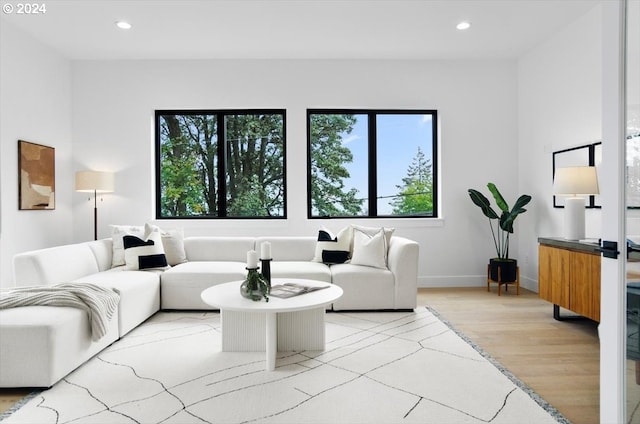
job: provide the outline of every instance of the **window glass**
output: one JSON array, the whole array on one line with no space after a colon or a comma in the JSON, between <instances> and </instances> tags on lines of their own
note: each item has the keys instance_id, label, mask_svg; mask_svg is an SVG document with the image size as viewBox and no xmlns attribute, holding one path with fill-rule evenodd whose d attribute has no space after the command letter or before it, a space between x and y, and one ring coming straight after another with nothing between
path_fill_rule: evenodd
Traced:
<instances>
[{"instance_id":1,"label":"window glass","mask_svg":"<svg viewBox=\"0 0 640 424\"><path fill-rule=\"evenodd\" d=\"M377 119L377 209L378 215L414 216L418 215L429 216L433 215L433 194L432 153L433 136L432 115L428 114L378 114Z\"/></svg>"},{"instance_id":2,"label":"window glass","mask_svg":"<svg viewBox=\"0 0 640 424\"><path fill-rule=\"evenodd\" d=\"M312 114L309 119L310 145L310 174L311 186L309 192L312 212L313 216L362 216L366 208L366 202L368 198L368 176L367 172L368 154L368 137L367 116L359 114Z\"/></svg>"},{"instance_id":3,"label":"window glass","mask_svg":"<svg viewBox=\"0 0 640 424\"><path fill-rule=\"evenodd\" d=\"M225 117L226 139L226 178L227 216L236 217L269 216L282 216L284 212L284 150L283 117L279 115L233 115Z\"/></svg>"},{"instance_id":4,"label":"window glass","mask_svg":"<svg viewBox=\"0 0 640 424\"><path fill-rule=\"evenodd\" d=\"M157 209L156 214L158 218L218 218L222 217L245 218L285 217L285 111L156 111L157 184Z\"/></svg>"},{"instance_id":5,"label":"window glass","mask_svg":"<svg viewBox=\"0 0 640 424\"><path fill-rule=\"evenodd\" d=\"M436 177L436 153L437 111L308 110L309 213L310 218L329 217L436 217L437 206Z\"/></svg>"},{"instance_id":6,"label":"window glass","mask_svg":"<svg viewBox=\"0 0 640 424\"><path fill-rule=\"evenodd\" d=\"M217 170L217 119L215 115L189 115L167 114L156 117L159 129L160 167L160 198L159 217L217 216L216 180Z\"/></svg>"}]
</instances>

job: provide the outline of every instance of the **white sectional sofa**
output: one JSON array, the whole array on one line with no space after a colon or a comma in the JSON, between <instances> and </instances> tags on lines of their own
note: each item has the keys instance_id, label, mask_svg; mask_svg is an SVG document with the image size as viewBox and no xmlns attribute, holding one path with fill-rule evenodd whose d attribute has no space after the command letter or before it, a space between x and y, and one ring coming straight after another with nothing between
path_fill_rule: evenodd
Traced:
<instances>
[{"instance_id":1,"label":"white sectional sofa","mask_svg":"<svg viewBox=\"0 0 640 424\"><path fill-rule=\"evenodd\" d=\"M68 307L30 306L0 310L0 387L49 387L107 346L123 336L161 309L170 310L212 309L200 299L201 292L210 286L245 278L247 250L260 251L262 243L270 242L272 254L271 271L272 278L308 278L339 285L345 294L328 309L337 310L413 310L416 306L418 255L418 243L405 238L392 236L388 245L388 268L377 268L347 263L329 265L311 260L316 252L316 237L208 237L185 237L184 246L187 261L163 271L134 271L112 266L113 241L109 239L56 247L18 254L14 258L14 277L17 286L49 285L66 282L84 282L115 289L120 295L118 310L106 335L97 341L92 341L87 313Z\"/></svg>"},{"instance_id":2,"label":"white sectional sofa","mask_svg":"<svg viewBox=\"0 0 640 424\"><path fill-rule=\"evenodd\" d=\"M116 319L112 319L108 333L96 342L92 340L88 314L81 310L70 307L31 306L0 310L0 387L49 387L97 353L130 331L160 309L160 276L159 272L127 271L122 267L111 268L112 245L110 239L56 247L18 254L14 258L14 277L17 286L51 285L64 282L87 282L115 289L121 294Z\"/></svg>"}]
</instances>

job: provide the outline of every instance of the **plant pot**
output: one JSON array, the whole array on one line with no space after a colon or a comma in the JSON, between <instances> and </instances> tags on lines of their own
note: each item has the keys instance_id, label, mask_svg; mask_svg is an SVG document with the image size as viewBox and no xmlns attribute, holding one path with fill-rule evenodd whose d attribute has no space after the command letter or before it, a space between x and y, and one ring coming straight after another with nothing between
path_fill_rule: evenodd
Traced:
<instances>
[{"instance_id":1,"label":"plant pot","mask_svg":"<svg viewBox=\"0 0 640 424\"><path fill-rule=\"evenodd\" d=\"M513 259L509 259L491 258L490 261L490 279L494 281L507 282L515 282L517 279L517 260Z\"/></svg>"}]
</instances>

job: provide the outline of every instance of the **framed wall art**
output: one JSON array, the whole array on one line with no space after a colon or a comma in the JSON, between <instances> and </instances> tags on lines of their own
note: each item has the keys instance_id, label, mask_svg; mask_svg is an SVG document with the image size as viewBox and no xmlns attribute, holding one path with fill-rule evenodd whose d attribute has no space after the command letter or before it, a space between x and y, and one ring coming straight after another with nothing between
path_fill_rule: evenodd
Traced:
<instances>
[{"instance_id":1,"label":"framed wall art","mask_svg":"<svg viewBox=\"0 0 640 424\"><path fill-rule=\"evenodd\" d=\"M602 152L602 142L597 142L592 145L592 157L590 165L596 167L598 181L602 181L601 174ZM590 206L597 208L601 208L602 206L601 202L600 195L590 196Z\"/></svg>"},{"instance_id":2,"label":"framed wall art","mask_svg":"<svg viewBox=\"0 0 640 424\"><path fill-rule=\"evenodd\" d=\"M626 141L626 185L626 201L628 209L640 209L640 133L627 134ZM559 151L553 152L553 172L555 178L555 171L557 168L570 166L595 166L599 182L601 180L602 146L602 142L598 141L591 144L576 147ZM600 195L593 195L587 199L586 208L602 208ZM564 200L562 196L554 196L553 206L557 208L564 208Z\"/></svg>"},{"instance_id":3,"label":"framed wall art","mask_svg":"<svg viewBox=\"0 0 640 424\"><path fill-rule=\"evenodd\" d=\"M553 170L553 177L555 180L555 169L560 168L574 166L589 166L591 158L591 145L585 145L553 152L552 162ZM564 196L554 196L553 197L553 206L556 208L564 208ZM587 200L587 206L591 203Z\"/></svg>"},{"instance_id":4,"label":"framed wall art","mask_svg":"<svg viewBox=\"0 0 640 424\"><path fill-rule=\"evenodd\" d=\"M598 141L591 144L576 147L559 151L553 153L553 167L554 177L556 168L571 166L595 166L599 182L601 179L600 177L602 157L602 142ZM586 201L586 208L601 208L600 195L590 195ZM562 196L554 197L554 207L564 207Z\"/></svg>"},{"instance_id":5,"label":"framed wall art","mask_svg":"<svg viewBox=\"0 0 640 424\"><path fill-rule=\"evenodd\" d=\"M55 209L55 148L25 141L18 140L19 180L18 194L19 210L48 210Z\"/></svg>"}]
</instances>

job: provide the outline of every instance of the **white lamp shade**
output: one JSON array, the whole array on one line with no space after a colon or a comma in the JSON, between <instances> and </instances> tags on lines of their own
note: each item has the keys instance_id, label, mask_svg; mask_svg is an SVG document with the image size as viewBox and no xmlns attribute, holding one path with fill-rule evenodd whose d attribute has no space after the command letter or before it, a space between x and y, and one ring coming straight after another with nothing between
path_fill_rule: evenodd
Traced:
<instances>
[{"instance_id":1,"label":"white lamp shade","mask_svg":"<svg viewBox=\"0 0 640 424\"><path fill-rule=\"evenodd\" d=\"M553 190L554 194L559 195L575 196L586 195L594 195L599 194L599 189L596 168L592 166L579 166L575 167L569 167L559 168L555 170Z\"/></svg>"},{"instance_id":2,"label":"white lamp shade","mask_svg":"<svg viewBox=\"0 0 640 424\"><path fill-rule=\"evenodd\" d=\"M75 178L75 183L76 191L83 192L114 192L114 174L110 172L92 171L77 171Z\"/></svg>"}]
</instances>

